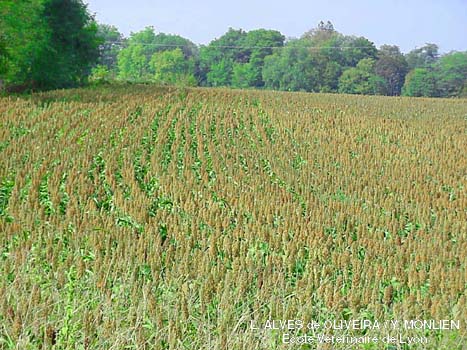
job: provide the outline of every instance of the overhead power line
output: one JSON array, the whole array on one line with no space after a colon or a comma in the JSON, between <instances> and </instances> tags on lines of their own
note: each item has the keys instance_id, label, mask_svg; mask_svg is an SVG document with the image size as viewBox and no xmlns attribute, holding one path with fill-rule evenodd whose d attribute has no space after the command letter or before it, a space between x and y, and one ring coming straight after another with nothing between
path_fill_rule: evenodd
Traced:
<instances>
[{"instance_id":1,"label":"overhead power line","mask_svg":"<svg viewBox=\"0 0 467 350\"><path fill-rule=\"evenodd\" d=\"M282 46L246 46L224 45L195 45L197 44L189 45L165 44L160 44L154 43L156 44L144 43L138 43L138 45L147 46L165 47L188 48L192 48L193 46L198 47L202 46L203 47L219 48L236 49L270 49L293 48L316 49L316 50L325 49L367 49L370 47L350 46L328 46L324 47L308 46L286 46L288 45ZM121 41L116 42L112 42L112 44L127 44L127 42Z\"/></svg>"}]
</instances>

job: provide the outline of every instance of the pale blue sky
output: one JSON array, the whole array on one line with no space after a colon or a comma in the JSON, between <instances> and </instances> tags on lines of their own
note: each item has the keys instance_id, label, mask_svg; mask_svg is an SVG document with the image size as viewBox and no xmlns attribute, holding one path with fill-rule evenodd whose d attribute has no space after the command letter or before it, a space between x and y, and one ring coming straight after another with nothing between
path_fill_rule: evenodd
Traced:
<instances>
[{"instance_id":1,"label":"pale blue sky","mask_svg":"<svg viewBox=\"0 0 467 350\"><path fill-rule=\"evenodd\" d=\"M383 44L398 44L404 53L429 41L438 44L441 52L448 52L452 50L467 51L467 0L327 0L289 0L285 1L269 0L234 0L230 1L200 0L195 1L181 0L164 1L160 0L85 0L91 12L96 14L98 22L116 25L127 37L132 32L138 31L149 25L155 26L156 31L181 35L198 44L205 44L226 32L229 27L247 30L262 28L279 30L287 37L298 37L306 31L316 26L320 20L330 20L339 32L349 35L365 36L379 46Z\"/></svg>"}]
</instances>

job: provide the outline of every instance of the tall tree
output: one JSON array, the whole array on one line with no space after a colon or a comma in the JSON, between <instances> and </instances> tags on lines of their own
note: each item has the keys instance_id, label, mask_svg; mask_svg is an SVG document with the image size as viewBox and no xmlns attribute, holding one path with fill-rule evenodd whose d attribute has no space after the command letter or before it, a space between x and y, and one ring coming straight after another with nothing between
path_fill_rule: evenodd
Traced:
<instances>
[{"instance_id":1,"label":"tall tree","mask_svg":"<svg viewBox=\"0 0 467 350\"><path fill-rule=\"evenodd\" d=\"M153 54L159 50L159 47L156 42L156 37L155 30L153 26L148 26L139 32L131 33L129 38L127 47L125 49L131 48L133 46L139 46L141 49L145 57L147 62L149 62Z\"/></svg>"},{"instance_id":2,"label":"tall tree","mask_svg":"<svg viewBox=\"0 0 467 350\"><path fill-rule=\"evenodd\" d=\"M398 46L382 45L378 53L378 59L375 64L375 70L376 74L383 78L386 86L385 90L385 94L390 95L400 95L408 69L407 63Z\"/></svg>"},{"instance_id":3,"label":"tall tree","mask_svg":"<svg viewBox=\"0 0 467 350\"><path fill-rule=\"evenodd\" d=\"M227 86L231 84L232 69L235 62L240 63L247 63L249 58L248 51L243 48L243 41L247 34L244 30L230 28L227 32L219 38L212 41L206 46L201 46L199 54L199 62L198 79L201 85L214 86ZM221 67L227 69L226 73L219 72Z\"/></svg>"},{"instance_id":4,"label":"tall tree","mask_svg":"<svg viewBox=\"0 0 467 350\"><path fill-rule=\"evenodd\" d=\"M243 88L254 87L257 83L257 76L258 72L257 67L250 63L234 63L232 71L232 81L231 85L235 88ZM261 75L261 68L259 72ZM262 78L261 81L262 83Z\"/></svg>"},{"instance_id":5,"label":"tall tree","mask_svg":"<svg viewBox=\"0 0 467 350\"><path fill-rule=\"evenodd\" d=\"M334 92L338 90L339 82L339 78L344 70L350 67L355 67L359 61L365 58L376 58L377 50L373 43L367 39L362 37L346 36L336 31L331 22L324 23L322 20L317 27L305 33L302 37L306 46L310 47L310 56L317 73L315 91L330 92Z\"/></svg>"},{"instance_id":6,"label":"tall tree","mask_svg":"<svg viewBox=\"0 0 467 350\"><path fill-rule=\"evenodd\" d=\"M383 91L384 83L383 79L375 74L374 71L375 60L371 58L365 58L360 60L356 67L350 68L344 71L339 80L339 92L343 93L358 94L379 94Z\"/></svg>"},{"instance_id":7,"label":"tall tree","mask_svg":"<svg viewBox=\"0 0 467 350\"><path fill-rule=\"evenodd\" d=\"M262 73L266 88L288 91L317 91L318 87L319 72L307 47L307 40L302 38L289 41L283 49L278 49L271 55L266 57Z\"/></svg>"},{"instance_id":8,"label":"tall tree","mask_svg":"<svg viewBox=\"0 0 467 350\"><path fill-rule=\"evenodd\" d=\"M218 87L223 87L230 86L231 84L232 75L234 63L232 60L227 58L228 59L222 59L217 63L212 64L209 68L209 72L207 74L206 78L206 82L209 86Z\"/></svg>"},{"instance_id":9,"label":"tall tree","mask_svg":"<svg viewBox=\"0 0 467 350\"><path fill-rule=\"evenodd\" d=\"M156 34L154 27L149 26L139 32L131 33L130 37L127 41L126 47L121 50L118 55L118 67L119 71L118 76L122 80L143 81L153 80L155 75L154 65L150 64L152 58L155 53L168 51L172 51L178 48L183 54L185 59L191 59L197 57L197 49L195 44L188 40L177 35L170 35L162 33Z\"/></svg>"},{"instance_id":10,"label":"tall tree","mask_svg":"<svg viewBox=\"0 0 467 350\"><path fill-rule=\"evenodd\" d=\"M106 67L110 71L115 71L117 68L117 59L119 51L123 48L125 41L124 37L118 30L115 26L104 24L99 24L97 36L101 39L102 43L99 47L99 59L98 63Z\"/></svg>"},{"instance_id":11,"label":"tall tree","mask_svg":"<svg viewBox=\"0 0 467 350\"><path fill-rule=\"evenodd\" d=\"M437 66L438 86L439 92L441 96L458 96L463 95L465 97L467 81L467 51L465 52L455 52L445 55L439 59L439 65Z\"/></svg>"},{"instance_id":12,"label":"tall tree","mask_svg":"<svg viewBox=\"0 0 467 350\"><path fill-rule=\"evenodd\" d=\"M418 97L423 96L430 97L434 97L438 95L437 81L436 74L432 69L424 68L415 68L408 73L405 79L405 82L402 90L402 94L406 96L411 96Z\"/></svg>"},{"instance_id":13,"label":"tall tree","mask_svg":"<svg viewBox=\"0 0 467 350\"><path fill-rule=\"evenodd\" d=\"M249 79L243 79L243 85L248 80L248 86L253 87L260 87L265 86L262 77L262 70L265 57L272 54L274 48L283 47L285 38L280 32L273 30L260 29L249 31L242 41L242 45L245 49L245 59L248 63L241 70L244 77L247 75ZM237 72L240 72L239 67L238 65Z\"/></svg>"},{"instance_id":14,"label":"tall tree","mask_svg":"<svg viewBox=\"0 0 467 350\"><path fill-rule=\"evenodd\" d=\"M129 81L136 81L151 80L151 74L145 48L143 44L137 43L132 43L124 49L121 50L118 55L118 78L122 80Z\"/></svg>"},{"instance_id":15,"label":"tall tree","mask_svg":"<svg viewBox=\"0 0 467 350\"><path fill-rule=\"evenodd\" d=\"M337 34L337 32L334 28L333 24L329 21L325 23L321 20L316 27L304 33L302 36L303 39L307 39L312 41L316 44L320 42L326 41L328 40Z\"/></svg>"},{"instance_id":16,"label":"tall tree","mask_svg":"<svg viewBox=\"0 0 467 350\"><path fill-rule=\"evenodd\" d=\"M406 60L408 65L408 69L411 70L417 68L426 68L433 65L437 61L439 57L438 50L439 49L437 45L431 43L427 43L426 45L420 48L410 51L406 56Z\"/></svg>"},{"instance_id":17,"label":"tall tree","mask_svg":"<svg viewBox=\"0 0 467 350\"><path fill-rule=\"evenodd\" d=\"M6 72L4 76L8 85L21 85L46 89L73 86L85 81L98 56L97 25L82 1L78 0L29 0L17 1L5 0L0 3L0 12L2 16L1 30L3 34L6 57Z\"/></svg>"},{"instance_id":18,"label":"tall tree","mask_svg":"<svg viewBox=\"0 0 467 350\"><path fill-rule=\"evenodd\" d=\"M186 59L183 52L180 48L168 51L162 51L154 53L150 62L151 67L155 73L154 78L155 82L164 84L187 85L192 86L196 85L196 80L194 76L194 59Z\"/></svg>"},{"instance_id":19,"label":"tall tree","mask_svg":"<svg viewBox=\"0 0 467 350\"><path fill-rule=\"evenodd\" d=\"M342 42L342 46L343 56L342 65L346 67L354 67L363 59L369 58L370 59L377 59L377 50L374 43L363 37L345 36Z\"/></svg>"},{"instance_id":20,"label":"tall tree","mask_svg":"<svg viewBox=\"0 0 467 350\"><path fill-rule=\"evenodd\" d=\"M306 37L309 41L309 54L313 64L316 68L318 75L316 78L317 86L314 90L316 91L329 92L336 91L338 87L338 80L345 64L344 51L340 49L344 41L344 36L333 29L333 25L318 25L318 29L312 30L314 34L310 37Z\"/></svg>"},{"instance_id":21,"label":"tall tree","mask_svg":"<svg viewBox=\"0 0 467 350\"><path fill-rule=\"evenodd\" d=\"M155 48L156 52L166 51L170 51L179 48L187 59L194 58L198 57L198 47L194 43L189 40L178 35L168 34L162 33L158 33L154 39Z\"/></svg>"},{"instance_id":22,"label":"tall tree","mask_svg":"<svg viewBox=\"0 0 467 350\"><path fill-rule=\"evenodd\" d=\"M6 42L5 37L2 30L0 28L0 93L4 88L5 81L4 83L5 76L4 76L7 71L7 67L8 63L9 55L6 48Z\"/></svg>"},{"instance_id":23,"label":"tall tree","mask_svg":"<svg viewBox=\"0 0 467 350\"><path fill-rule=\"evenodd\" d=\"M0 2L0 44L1 48L0 57L2 64L0 68L0 78L7 87L13 85L23 85L30 88L32 84L32 75L36 69L40 69L40 64L37 64L38 59L47 48L49 39L49 35L45 23L41 17L43 10L43 2L40 0L28 0L20 1L6 0Z\"/></svg>"},{"instance_id":24,"label":"tall tree","mask_svg":"<svg viewBox=\"0 0 467 350\"><path fill-rule=\"evenodd\" d=\"M100 41L97 35L97 25L93 18L89 13L85 4L80 0L45 0L43 10L43 19L47 26L50 37L47 49L41 52L44 54L39 58L40 65L33 75L33 79L40 87L66 87L85 82L87 77L98 58L99 53L98 49Z\"/></svg>"}]
</instances>

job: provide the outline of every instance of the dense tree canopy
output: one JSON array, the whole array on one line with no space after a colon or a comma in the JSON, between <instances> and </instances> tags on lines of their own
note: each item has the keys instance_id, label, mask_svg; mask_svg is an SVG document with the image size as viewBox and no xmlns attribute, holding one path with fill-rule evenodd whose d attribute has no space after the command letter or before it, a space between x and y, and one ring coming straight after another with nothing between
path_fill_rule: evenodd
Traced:
<instances>
[{"instance_id":1,"label":"dense tree canopy","mask_svg":"<svg viewBox=\"0 0 467 350\"><path fill-rule=\"evenodd\" d=\"M318 73L311 56L309 48L305 46L307 40L301 39L289 41L283 49L276 49L272 55L266 57L263 69L263 78L266 88L288 91L314 91L317 85L317 79Z\"/></svg>"},{"instance_id":2,"label":"dense tree canopy","mask_svg":"<svg viewBox=\"0 0 467 350\"><path fill-rule=\"evenodd\" d=\"M134 81L141 81L146 79L149 80L150 78L150 71L148 55L146 50L144 44L132 42L129 46L120 51L118 55L118 77L123 80Z\"/></svg>"},{"instance_id":3,"label":"dense tree canopy","mask_svg":"<svg viewBox=\"0 0 467 350\"><path fill-rule=\"evenodd\" d=\"M117 67L117 57L120 50L124 45L125 41L124 37L118 30L115 26L108 25L104 24L98 24L98 31L97 36L101 39L102 43L99 47L99 64L105 66L110 71L115 71Z\"/></svg>"},{"instance_id":4,"label":"dense tree canopy","mask_svg":"<svg viewBox=\"0 0 467 350\"><path fill-rule=\"evenodd\" d=\"M383 45L378 52L378 58L375 64L375 73L384 79L385 85L384 94L393 96L394 95L400 95L402 87L404 83L405 76L409 70L404 56L400 51L399 47L394 45Z\"/></svg>"},{"instance_id":5,"label":"dense tree canopy","mask_svg":"<svg viewBox=\"0 0 467 350\"><path fill-rule=\"evenodd\" d=\"M403 94L409 96L449 97L458 96L467 96L467 52L454 52L437 58L437 55L427 60L420 60L420 67L415 68L408 73L405 79L405 83L403 87Z\"/></svg>"},{"instance_id":6,"label":"dense tree canopy","mask_svg":"<svg viewBox=\"0 0 467 350\"><path fill-rule=\"evenodd\" d=\"M40 17L44 9L44 5L42 1L36 0L32 0L16 2L12 0L0 2L0 46L0 51L2 66L0 69L0 79L4 80L6 84L17 84L32 83L32 75L35 69L41 69L38 61L48 46L49 36L45 22Z\"/></svg>"},{"instance_id":7,"label":"dense tree canopy","mask_svg":"<svg viewBox=\"0 0 467 350\"><path fill-rule=\"evenodd\" d=\"M137 81L152 80L156 73L155 65L151 63L154 55L163 52L177 49L182 53L183 59L192 60L196 58L198 53L197 47L189 40L176 35L169 35L162 33L156 34L154 27L147 27L140 32L132 33L127 41L126 46L118 53L118 78L125 80Z\"/></svg>"},{"instance_id":8,"label":"dense tree canopy","mask_svg":"<svg viewBox=\"0 0 467 350\"><path fill-rule=\"evenodd\" d=\"M381 94L383 91L385 82L384 79L378 76L374 72L375 60L372 58L365 58L360 60L356 67L350 68L343 72L339 80L339 92L343 93L360 94Z\"/></svg>"},{"instance_id":9,"label":"dense tree canopy","mask_svg":"<svg viewBox=\"0 0 467 350\"><path fill-rule=\"evenodd\" d=\"M154 72L154 81L163 84L171 84L196 85L196 79L193 74L194 68L194 59L186 59L186 58L183 52L180 48L172 50L161 51L154 53L149 64Z\"/></svg>"},{"instance_id":10,"label":"dense tree canopy","mask_svg":"<svg viewBox=\"0 0 467 350\"><path fill-rule=\"evenodd\" d=\"M250 77L243 81L248 83L244 86L239 87L260 87L265 86L262 77L262 69L264 65L264 58L273 53L273 48L280 47L284 45L285 38L279 31L261 29L248 32L243 40L242 44L245 48L245 58L247 62L239 64L246 66L242 68L237 67L237 72L244 71L243 78ZM234 77L236 76L234 67Z\"/></svg>"},{"instance_id":11,"label":"dense tree canopy","mask_svg":"<svg viewBox=\"0 0 467 350\"><path fill-rule=\"evenodd\" d=\"M262 76L262 71L265 57L272 54L274 48L283 46L285 38L279 31L260 29L247 32L230 28L227 33L217 39L212 41L209 45L202 47L200 51L200 68L198 73L200 82L204 85L211 86L220 86L231 85L235 87L261 87L265 85ZM224 74L219 71L220 66L227 70Z\"/></svg>"},{"instance_id":12,"label":"dense tree canopy","mask_svg":"<svg viewBox=\"0 0 467 350\"><path fill-rule=\"evenodd\" d=\"M189 40L177 35L156 32L155 28L150 26L125 38L114 26L96 23L81 0L2 0L0 5L0 89L6 85L10 91L32 88L55 88L72 86L84 83L88 80L93 83L112 80L221 87L273 89L289 91L334 92L357 94L370 94L445 97L467 96L467 52L454 52L440 56L437 44L429 43L404 55L396 45L383 45L378 49L368 38L345 35L338 32L330 21L322 22L302 35L299 39L288 38L277 30L261 29L247 31L231 28L219 38L199 47Z\"/></svg>"},{"instance_id":13,"label":"dense tree canopy","mask_svg":"<svg viewBox=\"0 0 467 350\"><path fill-rule=\"evenodd\" d=\"M225 86L230 85L231 81L233 66L234 62L247 62L245 50L241 46L242 41L246 34L243 30L236 30L230 27L229 30L221 37L212 41L209 45L200 47L199 56L199 63L198 78L201 85L214 86ZM222 73L220 69L226 70Z\"/></svg>"},{"instance_id":14,"label":"dense tree canopy","mask_svg":"<svg viewBox=\"0 0 467 350\"><path fill-rule=\"evenodd\" d=\"M51 88L66 87L84 83L99 55L98 47L100 42L97 33L97 25L82 1L78 0L31 0L17 1L5 0L0 3L1 23L2 51L3 73L2 77L9 85L22 85L32 88Z\"/></svg>"},{"instance_id":15,"label":"dense tree canopy","mask_svg":"<svg viewBox=\"0 0 467 350\"><path fill-rule=\"evenodd\" d=\"M295 91L299 90L308 91L336 92L339 88L339 79L345 70L356 66L359 61L365 58L375 59L377 50L373 43L362 37L345 36L337 32L329 21L327 24L322 23L316 28L305 33L300 39L288 41L283 49L276 50L271 56L266 57L263 69L263 79L267 88Z\"/></svg>"},{"instance_id":16,"label":"dense tree canopy","mask_svg":"<svg viewBox=\"0 0 467 350\"><path fill-rule=\"evenodd\" d=\"M402 91L404 96L414 96L418 97L425 96L432 97L437 96L438 92L437 85L437 79L436 74L433 70L425 68L415 68L408 73L405 79L405 83Z\"/></svg>"},{"instance_id":17,"label":"dense tree canopy","mask_svg":"<svg viewBox=\"0 0 467 350\"><path fill-rule=\"evenodd\" d=\"M467 92L467 52L456 52L439 58L439 65L436 67L438 72L439 85L438 87L441 96L457 96L461 95L465 96Z\"/></svg>"},{"instance_id":18,"label":"dense tree canopy","mask_svg":"<svg viewBox=\"0 0 467 350\"><path fill-rule=\"evenodd\" d=\"M420 48L410 51L406 56L407 65L410 70L417 68L426 68L433 64L437 61L439 57L438 50L438 46L435 44L427 44Z\"/></svg>"},{"instance_id":19,"label":"dense tree canopy","mask_svg":"<svg viewBox=\"0 0 467 350\"><path fill-rule=\"evenodd\" d=\"M49 48L42 53L46 55L41 62L42 71L38 70L33 79L38 82L40 86L70 86L82 82L87 75L89 75L92 65L98 58L98 47L100 42L97 36L97 25L89 14L86 7L81 1L73 0L46 0L44 6L43 17L50 32ZM49 63L46 71L43 70L45 62ZM59 69L53 68L53 66L61 68Z\"/></svg>"}]
</instances>

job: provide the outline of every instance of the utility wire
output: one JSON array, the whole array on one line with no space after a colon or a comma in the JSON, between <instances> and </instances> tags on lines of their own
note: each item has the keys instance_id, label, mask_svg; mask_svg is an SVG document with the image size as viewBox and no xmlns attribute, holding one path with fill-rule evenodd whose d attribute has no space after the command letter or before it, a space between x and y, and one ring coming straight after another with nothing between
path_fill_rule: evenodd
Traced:
<instances>
[{"instance_id":1,"label":"utility wire","mask_svg":"<svg viewBox=\"0 0 467 350\"><path fill-rule=\"evenodd\" d=\"M368 49L368 46L364 47L354 46L328 46L324 47L308 46L286 46L288 45L282 46L245 46L223 45L201 45L201 47L217 48L238 49L266 49L293 48L314 49L318 50L323 49ZM191 45L164 44L160 44L154 43L156 44L144 43L139 43L136 45L148 46L165 47L188 48L193 48L193 46L199 48L200 46L195 44ZM121 41L116 41L109 44L123 44L121 45L127 44L127 42Z\"/></svg>"}]
</instances>

